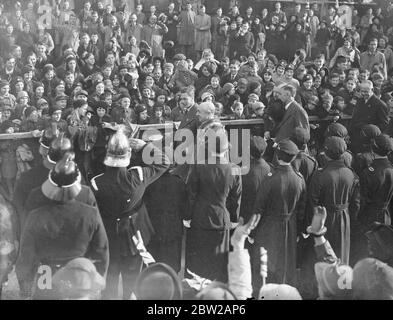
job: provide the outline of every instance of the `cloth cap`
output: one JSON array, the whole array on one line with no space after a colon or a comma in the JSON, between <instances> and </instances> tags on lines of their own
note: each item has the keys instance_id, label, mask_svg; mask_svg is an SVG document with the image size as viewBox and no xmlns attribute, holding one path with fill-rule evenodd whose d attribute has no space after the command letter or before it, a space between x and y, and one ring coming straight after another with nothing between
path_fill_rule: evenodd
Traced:
<instances>
[{"instance_id":1,"label":"cloth cap","mask_svg":"<svg viewBox=\"0 0 393 320\"><path fill-rule=\"evenodd\" d=\"M6 86L9 86L10 85L8 81L4 80L1 80L0 83L0 89Z\"/></svg>"},{"instance_id":2,"label":"cloth cap","mask_svg":"<svg viewBox=\"0 0 393 320\"><path fill-rule=\"evenodd\" d=\"M138 105L137 107L136 105L135 112L137 114L139 114L147 110L147 107L144 105Z\"/></svg>"},{"instance_id":3,"label":"cloth cap","mask_svg":"<svg viewBox=\"0 0 393 320\"><path fill-rule=\"evenodd\" d=\"M267 143L264 138L263 138L259 136L254 136L251 138L250 145L250 153L254 158L259 159L264 153L266 149L267 145Z\"/></svg>"},{"instance_id":4,"label":"cloth cap","mask_svg":"<svg viewBox=\"0 0 393 320\"><path fill-rule=\"evenodd\" d=\"M305 129L300 127L296 127L293 132L291 136L291 139L298 147L306 145L309 141L310 139L310 135L309 131Z\"/></svg>"},{"instance_id":5,"label":"cloth cap","mask_svg":"<svg viewBox=\"0 0 393 320\"><path fill-rule=\"evenodd\" d=\"M366 138L373 139L380 135L381 135L381 130L375 125L371 124L367 124L361 127L361 135Z\"/></svg>"},{"instance_id":6,"label":"cloth cap","mask_svg":"<svg viewBox=\"0 0 393 320\"><path fill-rule=\"evenodd\" d=\"M181 54L176 54L173 58L173 60L185 60L187 59L185 55L180 53Z\"/></svg>"},{"instance_id":7,"label":"cloth cap","mask_svg":"<svg viewBox=\"0 0 393 320\"><path fill-rule=\"evenodd\" d=\"M85 100L79 99L75 101L74 100L73 105L74 109L76 109L80 108L84 105L88 105L88 104Z\"/></svg>"},{"instance_id":8,"label":"cloth cap","mask_svg":"<svg viewBox=\"0 0 393 320\"><path fill-rule=\"evenodd\" d=\"M295 156L296 155L299 153L299 149L298 148L294 142L288 139L284 139L279 142L277 146L277 149L289 155Z\"/></svg>"},{"instance_id":9,"label":"cloth cap","mask_svg":"<svg viewBox=\"0 0 393 320\"><path fill-rule=\"evenodd\" d=\"M325 138L335 136L335 137L346 138L348 135L348 131L346 127L339 123L331 123L326 130L325 134Z\"/></svg>"},{"instance_id":10,"label":"cloth cap","mask_svg":"<svg viewBox=\"0 0 393 320\"><path fill-rule=\"evenodd\" d=\"M310 74L306 75L305 75L303 79L303 82L310 81L308 80L313 80L313 79L312 75L308 75Z\"/></svg>"},{"instance_id":11,"label":"cloth cap","mask_svg":"<svg viewBox=\"0 0 393 320\"><path fill-rule=\"evenodd\" d=\"M63 94L56 96L55 100L56 102L59 101L68 100L68 96Z\"/></svg>"},{"instance_id":12,"label":"cloth cap","mask_svg":"<svg viewBox=\"0 0 393 320\"><path fill-rule=\"evenodd\" d=\"M250 82L248 86L249 91L252 92L256 90L257 88L261 86L261 84L257 82Z\"/></svg>"},{"instance_id":13,"label":"cloth cap","mask_svg":"<svg viewBox=\"0 0 393 320\"><path fill-rule=\"evenodd\" d=\"M330 137L326 138L325 143L325 147L326 151L325 152L328 157L334 160L337 160L341 158L341 157L347 149L347 145L343 138L332 136L334 137Z\"/></svg>"},{"instance_id":14,"label":"cloth cap","mask_svg":"<svg viewBox=\"0 0 393 320\"><path fill-rule=\"evenodd\" d=\"M243 85L248 85L248 80L244 78L240 78L238 81L238 85L242 84Z\"/></svg>"},{"instance_id":15,"label":"cloth cap","mask_svg":"<svg viewBox=\"0 0 393 320\"><path fill-rule=\"evenodd\" d=\"M302 298L300 294L297 289L293 287L286 284L276 284L270 283L265 285L260 289L259 296L259 300L302 300Z\"/></svg>"},{"instance_id":16,"label":"cloth cap","mask_svg":"<svg viewBox=\"0 0 393 320\"><path fill-rule=\"evenodd\" d=\"M393 139L389 136L385 134L378 135L380 136L375 137L374 142L373 151L379 155L384 156L388 155L389 153L393 151Z\"/></svg>"},{"instance_id":17,"label":"cloth cap","mask_svg":"<svg viewBox=\"0 0 393 320\"><path fill-rule=\"evenodd\" d=\"M34 67L28 64L29 65L25 65L22 69L22 74L26 74L26 73L34 71Z\"/></svg>"}]
</instances>

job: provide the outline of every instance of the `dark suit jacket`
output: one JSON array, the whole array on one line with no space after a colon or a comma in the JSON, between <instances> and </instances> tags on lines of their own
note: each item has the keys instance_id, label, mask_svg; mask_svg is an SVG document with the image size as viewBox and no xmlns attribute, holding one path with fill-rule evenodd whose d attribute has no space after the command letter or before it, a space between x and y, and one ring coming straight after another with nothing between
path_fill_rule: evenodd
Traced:
<instances>
[{"instance_id":1,"label":"dark suit jacket","mask_svg":"<svg viewBox=\"0 0 393 320\"><path fill-rule=\"evenodd\" d=\"M296 127L300 127L305 129L309 131L310 129L309 125L308 116L305 110L298 103L294 101L289 106L285 112L285 114L282 120L275 129L275 143L285 139L289 138Z\"/></svg>"}]
</instances>

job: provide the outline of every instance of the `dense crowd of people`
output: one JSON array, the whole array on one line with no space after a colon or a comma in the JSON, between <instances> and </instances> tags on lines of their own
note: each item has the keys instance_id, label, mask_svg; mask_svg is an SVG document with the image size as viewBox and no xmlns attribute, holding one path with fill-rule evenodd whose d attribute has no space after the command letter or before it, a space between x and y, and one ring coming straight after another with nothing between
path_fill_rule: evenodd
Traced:
<instances>
[{"instance_id":1,"label":"dense crowd of people","mask_svg":"<svg viewBox=\"0 0 393 320\"><path fill-rule=\"evenodd\" d=\"M15 243L14 250L8 250L12 261L0 276L0 284L5 282L14 262L21 298L50 299L118 299L183 299L274 299L393 299L393 233L390 216L393 192L393 2L384 1L367 5L329 6L313 3L285 5L275 1L197 1L55 0L43 21L40 1L27 0L18 2L0 1L0 133L9 135L0 141L1 195L15 207L14 234L0 231ZM241 119L260 119L242 127L251 132L248 162L234 164L229 156L231 145L222 120L236 121ZM185 149L188 162L180 163L172 151L180 145L172 135L150 136L148 130L139 140L137 134L142 126L173 123L173 131L192 133L195 138ZM53 269L55 288L50 290L37 285L38 265L48 265ZM197 158L192 149L202 148L208 164L192 162ZM267 250L267 275L261 271L261 247ZM30 133L33 138L11 139L16 132ZM186 278L181 280L182 251L185 259ZM154 154L154 162L146 162L145 154ZM214 145L203 145L213 136ZM120 275L123 290L118 298Z\"/></svg>"}]
</instances>

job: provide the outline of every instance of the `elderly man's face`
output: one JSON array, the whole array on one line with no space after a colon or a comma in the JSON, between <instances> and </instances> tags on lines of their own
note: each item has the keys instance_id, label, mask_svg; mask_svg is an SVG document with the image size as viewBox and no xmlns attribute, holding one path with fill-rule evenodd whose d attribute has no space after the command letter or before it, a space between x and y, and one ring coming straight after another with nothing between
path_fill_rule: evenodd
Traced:
<instances>
[{"instance_id":1,"label":"elderly man's face","mask_svg":"<svg viewBox=\"0 0 393 320\"><path fill-rule=\"evenodd\" d=\"M362 96L365 100L369 99L373 94L373 88L370 84L364 83L360 85L360 92Z\"/></svg>"}]
</instances>

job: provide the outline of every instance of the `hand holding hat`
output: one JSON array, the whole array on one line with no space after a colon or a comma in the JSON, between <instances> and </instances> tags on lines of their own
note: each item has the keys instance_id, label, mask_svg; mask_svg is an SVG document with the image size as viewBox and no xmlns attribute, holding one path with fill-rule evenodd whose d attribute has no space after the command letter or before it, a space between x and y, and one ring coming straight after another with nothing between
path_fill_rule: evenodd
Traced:
<instances>
[{"instance_id":1,"label":"hand holding hat","mask_svg":"<svg viewBox=\"0 0 393 320\"><path fill-rule=\"evenodd\" d=\"M307 229L307 233L312 234L317 236L321 236L326 233L326 228L324 225L326 220L327 214L326 208L321 206L316 206L318 207L314 207L314 213L311 225Z\"/></svg>"}]
</instances>

